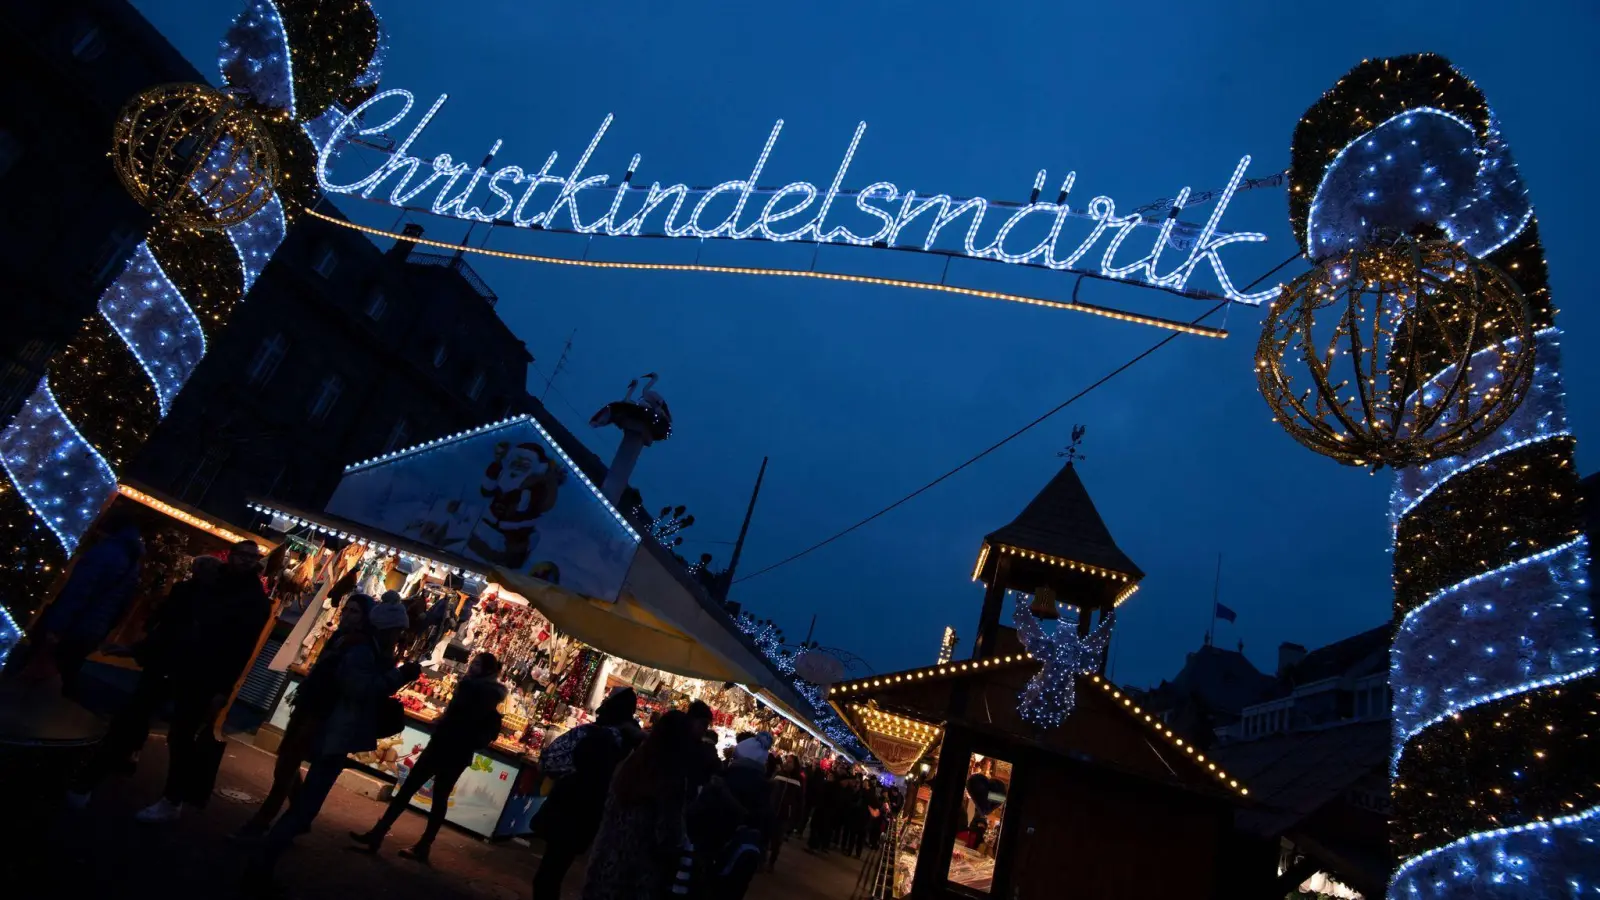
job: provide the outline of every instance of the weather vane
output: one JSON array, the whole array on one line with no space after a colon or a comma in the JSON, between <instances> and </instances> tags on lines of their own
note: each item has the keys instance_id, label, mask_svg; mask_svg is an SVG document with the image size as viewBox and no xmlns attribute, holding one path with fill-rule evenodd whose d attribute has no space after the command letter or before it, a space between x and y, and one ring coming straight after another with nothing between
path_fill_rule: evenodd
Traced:
<instances>
[{"instance_id":1,"label":"weather vane","mask_svg":"<svg viewBox=\"0 0 1600 900\"><path fill-rule=\"evenodd\" d=\"M1071 432L1071 439L1068 446L1056 454L1059 458L1066 458L1069 464L1086 459L1081 449L1081 444L1086 430L1086 426L1079 424L1074 426Z\"/></svg>"}]
</instances>

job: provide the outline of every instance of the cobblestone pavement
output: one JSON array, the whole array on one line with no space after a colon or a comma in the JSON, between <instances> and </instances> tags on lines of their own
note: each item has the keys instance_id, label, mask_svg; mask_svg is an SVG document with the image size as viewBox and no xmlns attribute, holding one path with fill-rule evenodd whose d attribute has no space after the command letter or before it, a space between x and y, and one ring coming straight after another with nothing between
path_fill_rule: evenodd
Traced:
<instances>
[{"instance_id":1,"label":"cobblestone pavement","mask_svg":"<svg viewBox=\"0 0 1600 900\"><path fill-rule=\"evenodd\" d=\"M204 810L192 810L172 826L137 824L132 814L158 796L167 756L163 739L152 737L135 776L108 780L84 811L64 811L56 822L40 824L54 831L49 858L39 860L44 874L37 888L7 895L19 897L98 898L229 898L243 895L242 873L252 848L232 842L228 836L248 818L268 788L273 756L250 745L248 735L230 741L212 801ZM353 851L345 832L369 828L382 811L381 803L348 789L336 788L310 834L301 838L279 868L286 900L412 900L517 900L531 896L531 877L539 861L538 842L488 842L448 825L434 846L430 868L398 858L395 851L410 844L422 830L423 818L411 812L401 818L378 856ZM799 841L790 841L773 872L758 875L747 900L849 900L861 863L835 855L818 857L800 851ZM583 861L578 862L568 879L564 899L581 897Z\"/></svg>"}]
</instances>

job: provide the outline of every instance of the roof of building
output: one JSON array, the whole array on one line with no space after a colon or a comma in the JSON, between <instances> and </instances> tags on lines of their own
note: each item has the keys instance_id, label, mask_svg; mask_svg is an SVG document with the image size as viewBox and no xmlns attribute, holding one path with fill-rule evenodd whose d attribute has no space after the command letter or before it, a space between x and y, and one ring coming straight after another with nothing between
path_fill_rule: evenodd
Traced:
<instances>
[{"instance_id":1,"label":"roof of building","mask_svg":"<svg viewBox=\"0 0 1600 900\"><path fill-rule=\"evenodd\" d=\"M1116 544L1070 460L1012 522L986 536L986 543L1006 545L1078 562L1128 575L1137 581L1145 575Z\"/></svg>"},{"instance_id":2,"label":"roof of building","mask_svg":"<svg viewBox=\"0 0 1600 900\"><path fill-rule=\"evenodd\" d=\"M1134 697L1100 675L1079 674L1075 682L1075 707L1058 726L1041 730L1021 717L1017 698L1041 664L1021 651L1009 655L953 661L915 669L877 675L833 685L827 695L828 702L868 745L881 744L880 736L887 735L900 744L920 745L917 755L941 739L941 731L957 725L985 732L992 737L1040 748L1062 757L1137 776L1156 783L1242 801L1254 796L1253 784L1219 760L1211 760L1189 737L1135 703ZM916 760L901 758L906 766Z\"/></svg>"},{"instance_id":3,"label":"roof of building","mask_svg":"<svg viewBox=\"0 0 1600 900\"><path fill-rule=\"evenodd\" d=\"M1255 805L1238 810L1235 823L1242 830L1267 838L1288 837L1301 850L1367 896L1380 896L1392 864L1385 825L1388 794L1387 764L1391 737L1388 720L1349 723L1322 729L1295 732L1215 748L1212 755L1251 787Z\"/></svg>"},{"instance_id":4,"label":"roof of building","mask_svg":"<svg viewBox=\"0 0 1600 900\"><path fill-rule=\"evenodd\" d=\"M1289 668L1284 674L1291 685L1303 685L1346 675L1360 676L1387 670L1390 626L1386 623L1376 627L1313 650Z\"/></svg>"},{"instance_id":5,"label":"roof of building","mask_svg":"<svg viewBox=\"0 0 1600 900\"><path fill-rule=\"evenodd\" d=\"M1268 698L1274 692L1275 682L1272 676L1262 673L1239 651L1228 650L1211 645L1205 645L1187 655L1185 665L1171 681L1164 681L1149 692L1150 703L1158 708L1171 709L1186 700L1200 703L1209 714L1219 713L1237 716L1243 708Z\"/></svg>"},{"instance_id":6,"label":"roof of building","mask_svg":"<svg viewBox=\"0 0 1600 900\"><path fill-rule=\"evenodd\" d=\"M1384 771L1390 751L1390 721L1379 720L1350 723L1323 729L1290 732L1257 740L1234 743L1214 748L1212 753L1252 787L1258 806L1240 813L1240 826L1263 836L1275 837L1282 834L1370 774Z\"/></svg>"}]
</instances>

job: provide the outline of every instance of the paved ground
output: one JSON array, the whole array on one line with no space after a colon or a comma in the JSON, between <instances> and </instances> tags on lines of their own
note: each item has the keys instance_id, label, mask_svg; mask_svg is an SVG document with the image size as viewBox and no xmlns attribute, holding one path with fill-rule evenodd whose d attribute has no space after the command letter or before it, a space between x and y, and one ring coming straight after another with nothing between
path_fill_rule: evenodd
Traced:
<instances>
[{"instance_id":1,"label":"paved ground","mask_svg":"<svg viewBox=\"0 0 1600 900\"><path fill-rule=\"evenodd\" d=\"M9 896L125 899L129 898L238 897L241 893L240 874L250 850L229 841L228 835L247 819L269 784L272 756L249 745L249 736L231 741L211 804L168 827L140 825L131 814L158 796L166 759L165 744L158 735L148 744L136 776L108 781L85 811L64 813L54 825L53 858L40 861L48 875L43 889ZM302 838L280 868L290 900L352 900L371 897L386 900L456 900L460 898L528 898L539 849L517 842L489 843L448 826L434 847L432 868L424 868L393 855L420 834L423 818L410 812L400 820L380 856L350 851L346 831L368 829L382 811L379 803L351 791L335 789L312 833ZM747 895L750 900L849 900L862 863L837 856L816 857L800 851L798 842L790 841L774 873L761 873ZM567 897L581 895L582 861L568 879Z\"/></svg>"}]
</instances>

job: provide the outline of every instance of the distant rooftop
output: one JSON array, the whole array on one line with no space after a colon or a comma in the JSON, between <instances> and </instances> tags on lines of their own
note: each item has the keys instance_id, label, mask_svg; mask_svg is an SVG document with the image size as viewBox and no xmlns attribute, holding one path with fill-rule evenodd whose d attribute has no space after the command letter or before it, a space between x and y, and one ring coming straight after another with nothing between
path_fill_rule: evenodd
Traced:
<instances>
[{"instance_id":1,"label":"distant rooftop","mask_svg":"<svg viewBox=\"0 0 1600 900\"><path fill-rule=\"evenodd\" d=\"M472 267L461 257L454 254L435 253L412 250L406 258L406 262L412 265L453 270L461 276L472 290L492 307L498 303L498 296Z\"/></svg>"}]
</instances>

